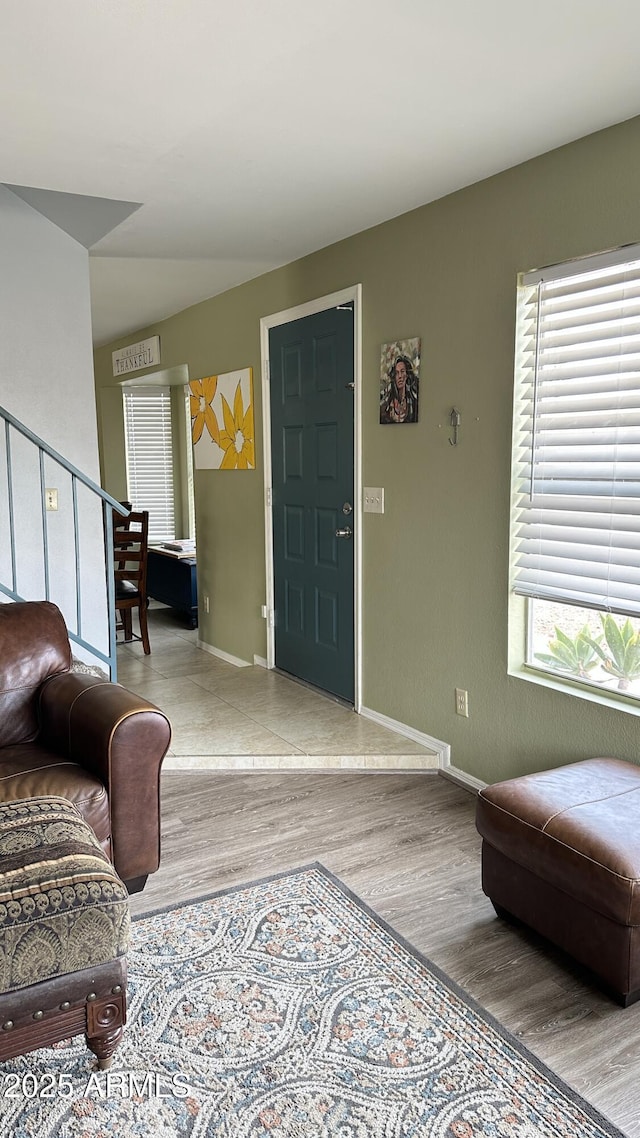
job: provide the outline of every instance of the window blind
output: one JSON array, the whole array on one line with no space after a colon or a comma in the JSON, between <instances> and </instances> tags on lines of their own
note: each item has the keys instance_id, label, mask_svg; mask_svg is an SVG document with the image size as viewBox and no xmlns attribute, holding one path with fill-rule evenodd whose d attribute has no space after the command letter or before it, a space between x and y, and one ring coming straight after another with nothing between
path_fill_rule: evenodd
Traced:
<instances>
[{"instance_id":1,"label":"window blind","mask_svg":"<svg viewBox=\"0 0 640 1138\"><path fill-rule=\"evenodd\" d=\"M573 264L525 276L519 289L513 455L512 560L515 593L634 616L640 615L640 247L635 246L608 256Z\"/></svg>"},{"instance_id":2,"label":"window blind","mask_svg":"<svg viewBox=\"0 0 640 1138\"><path fill-rule=\"evenodd\" d=\"M134 509L149 511L149 543L175 539L175 520L171 405L170 388L139 387L124 389L124 408L128 497Z\"/></svg>"}]
</instances>

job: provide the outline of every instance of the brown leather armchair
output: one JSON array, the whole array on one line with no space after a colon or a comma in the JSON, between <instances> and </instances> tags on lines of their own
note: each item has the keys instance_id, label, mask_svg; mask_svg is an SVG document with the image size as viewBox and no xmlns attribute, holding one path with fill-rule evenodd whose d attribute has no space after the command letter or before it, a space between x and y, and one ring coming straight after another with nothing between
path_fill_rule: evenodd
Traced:
<instances>
[{"instance_id":1,"label":"brown leather armchair","mask_svg":"<svg viewBox=\"0 0 640 1138\"><path fill-rule=\"evenodd\" d=\"M74 803L93 830L131 894L143 888L148 874L158 869L160 858L160 768L171 741L171 726L166 716L155 706L118 685L98 677L73 673L71 648L63 616L55 604L44 601L0 604L0 803L43 795L60 796Z\"/></svg>"}]
</instances>

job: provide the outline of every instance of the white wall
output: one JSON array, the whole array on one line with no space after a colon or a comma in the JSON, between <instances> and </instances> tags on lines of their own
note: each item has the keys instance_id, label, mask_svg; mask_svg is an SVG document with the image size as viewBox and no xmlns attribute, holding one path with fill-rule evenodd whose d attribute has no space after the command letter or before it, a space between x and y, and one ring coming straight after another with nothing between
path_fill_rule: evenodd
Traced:
<instances>
[{"instance_id":1,"label":"white wall","mask_svg":"<svg viewBox=\"0 0 640 1138\"><path fill-rule=\"evenodd\" d=\"M99 483L99 468L91 335L88 254L85 248L0 184L0 404L90 478ZM30 599L44 597L44 573L41 554L42 532L37 464L29 449L12 431L12 445L17 525L18 593ZM106 650L106 617L101 516L86 491L79 491L82 563L81 584L83 636ZM71 521L71 482L58 465L47 462L45 484L59 489L59 511L46 514L52 561L50 596L62 609L70 627L75 629L76 589ZM0 447L0 582L11 587L8 532L6 462L3 438Z\"/></svg>"}]
</instances>

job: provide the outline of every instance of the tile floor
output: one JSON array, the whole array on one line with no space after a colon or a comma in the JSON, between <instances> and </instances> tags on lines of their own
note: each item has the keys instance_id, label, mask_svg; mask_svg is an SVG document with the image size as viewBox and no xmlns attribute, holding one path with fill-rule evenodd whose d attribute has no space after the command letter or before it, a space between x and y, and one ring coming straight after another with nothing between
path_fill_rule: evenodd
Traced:
<instances>
[{"instance_id":1,"label":"tile floor","mask_svg":"<svg viewBox=\"0 0 640 1138\"><path fill-rule=\"evenodd\" d=\"M436 769L438 757L419 744L353 712L350 708L285 676L259 666L237 667L198 647L198 631L188 630L177 613L153 601L149 610L151 655L145 658L140 642L118 647L118 682L161 707L172 721L173 742L163 768L291 768Z\"/></svg>"}]
</instances>

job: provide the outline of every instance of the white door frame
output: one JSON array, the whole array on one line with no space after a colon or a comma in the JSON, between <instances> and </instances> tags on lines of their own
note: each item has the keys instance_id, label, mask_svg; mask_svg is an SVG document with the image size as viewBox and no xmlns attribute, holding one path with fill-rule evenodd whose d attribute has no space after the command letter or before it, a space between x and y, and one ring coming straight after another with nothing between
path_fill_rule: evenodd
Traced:
<instances>
[{"instance_id":1,"label":"white door frame","mask_svg":"<svg viewBox=\"0 0 640 1138\"><path fill-rule=\"evenodd\" d=\"M354 707L357 712L361 711L362 691L362 361L362 285L358 284L263 318L260 322L262 373L263 446L264 458L266 591L267 641L267 668L273 668L275 664L273 525L272 512L272 471L270 397L269 332L273 328L342 304L354 303L354 500L353 504L354 532Z\"/></svg>"}]
</instances>

